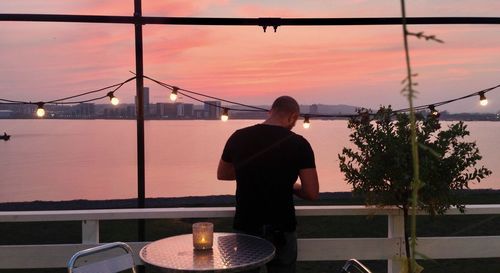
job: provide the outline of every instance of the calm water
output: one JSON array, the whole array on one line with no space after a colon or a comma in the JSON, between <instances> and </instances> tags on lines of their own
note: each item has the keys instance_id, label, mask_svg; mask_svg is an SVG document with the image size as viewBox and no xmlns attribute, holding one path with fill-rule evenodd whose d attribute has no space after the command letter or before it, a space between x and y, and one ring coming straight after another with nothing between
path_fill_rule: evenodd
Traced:
<instances>
[{"instance_id":1,"label":"calm water","mask_svg":"<svg viewBox=\"0 0 500 273\"><path fill-rule=\"evenodd\" d=\"M0 120L0 133L7 132L13 135L10 141L0 141L0 202L46 200L99 199L130 198L137 196L136 143L136 121L106 120ZM146 151L146 197L170 197L233 194L235 189L234 182L221 182L216 179L216 169L221 152L228 136L236 129L260 122L253 120L233 120L225 123L218 121L145 121ZM349 146L347 121L321 121L313 120L311 128L307 130L303 129L300 122L294 131L306 137L315 149L321 192L346 191L350 190L339 170L337 155L344 146ZM500 150L497 139L500 134L500 122L468 122L471 138L477 141L484 160L479 163L485 165L493 171L492 176L477 185L472 185L473 188L500 188Z\"/></svg>"}]
</instances>

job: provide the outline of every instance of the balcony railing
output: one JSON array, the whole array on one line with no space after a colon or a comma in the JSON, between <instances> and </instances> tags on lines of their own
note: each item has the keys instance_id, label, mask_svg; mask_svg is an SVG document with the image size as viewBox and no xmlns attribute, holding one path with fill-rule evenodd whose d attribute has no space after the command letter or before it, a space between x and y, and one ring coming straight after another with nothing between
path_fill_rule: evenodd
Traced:
<instances>
[{"instance_id":1,"label":"balcony railing","mask_svg":"<svg viewBox=\"0 0 500 273\"><path fill-rule=\"evenodd\" d=\"M0 269L45 268L63 268L73 253L100 243L99 234L99 221L105 220L202 218L219 218L232 217L234 213L234 208L213 207L215 208L168 208L146 209L115 209L93 210L0 212L0 222L44 222L67 221L82 221L82 239L80 244L20 245L0 245ZM299 239L298 261L343 261L353 258L361 260L388 260L388 273L399 272L401 264L401 257L405 256L403 228L403 217L399 209L393 208L378 208L359 206L296 206L297 216L369 216L378 215L387 216L387 238L341 238ZM500 257L500 235L496 236L440 237L418 237L418 251L433 259L488 258ZM500 205L468 205L465 215L500 215ZM134 250L136 263L142 264L136 253L148 242L129 242ZM457 210L453 209L448 211L447 215L457 215L461 213Z\"/></svg>"}]
</instances>

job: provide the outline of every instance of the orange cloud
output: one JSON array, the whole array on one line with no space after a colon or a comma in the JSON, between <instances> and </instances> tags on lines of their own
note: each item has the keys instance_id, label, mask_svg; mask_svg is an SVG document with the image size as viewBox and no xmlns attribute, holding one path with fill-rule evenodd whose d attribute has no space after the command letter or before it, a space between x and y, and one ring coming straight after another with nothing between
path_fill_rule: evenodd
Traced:
<instances>
[{"instance_id":1,"label":"orange cloud","mask_svg":"<svg viewBox=\"0 0 500 273\"><path fill-rule=\"evenodd\" d=\"M157 26L145 25L144 33L145 73L176 85L222 97L239 98L252 102L266 100L283 91L292 92L314 102L341 101L358 103L359 99L352 99L353 90L367 103L380 104L390 100L405 101L399 96L400 82L404 76L404 56L400 26L365 26L297 27L281 26L275 34L271 30L265 33L257 26L238 27L234 26ZM1 92L12 96L37 90L36 95L49 94L53 97L71 90L85 90L120 81L130 76L128 70L135 70L133 26L124 25L29 23L2 23L0 34L4 38L0 44L0 57L6 65L0 68ZM423 92L430 86L438 84L445 86L454 82L476 82L497 78L499 68L495 62L500 56L497 26L410 26L411 30L435 34L446 41L445 45L411 39L410 44L413 67L420 75L418 80ZM371 1L343 1L309 0L306 5L298 1L291 1L285 6L272 1L261 4L241 4L224 0L176 1L143 1L144 14L152 16L201 16L210 15L256 17L299 17L398 16L399 5L375 4ZM33 6L34 10L65 11L61 13L85 13L131 15L133 8L132 1L112 0L105 1L89 0L61 5ZM441 4L443 14L453 14L453 5L448 9ZM2 3L0 8L15 6L17 10L23 10L22 6ZM427 8L416 5L411 7L412 12ZM40 83L34 88L32 82ZM36 3L28 0L22 3ZM134 93L132 89L130 102Z\"/></svg>"},{"instance_id":2,"label":"orange cloud","mask_svg":"<svg viewBox=\"0 0 500 273\"><path fill-rule=\"evenodd\" d=\"M236 14L239 16L248 17L301 17L304 13L294 9L285 7L271 7L260 4L247 4L241 6L237 8Z\"/></svg>"},{"instance_id":3,"label":"orange cloud","mask_svg":"<svg viewBox=\"0 0 500 273\"><path fill-rule=\"evenodd\" d=\"M196 14L214 6L222 5L228 2L228 0L199 0L195 1L175 0L170 0L168 1L142 1L142 11L144 16L187 16ZM109 14L132 15L134 11L134 6L133 1L113 0L87 0L79 11L88 14Z\"/></svg>"}]
</instances>

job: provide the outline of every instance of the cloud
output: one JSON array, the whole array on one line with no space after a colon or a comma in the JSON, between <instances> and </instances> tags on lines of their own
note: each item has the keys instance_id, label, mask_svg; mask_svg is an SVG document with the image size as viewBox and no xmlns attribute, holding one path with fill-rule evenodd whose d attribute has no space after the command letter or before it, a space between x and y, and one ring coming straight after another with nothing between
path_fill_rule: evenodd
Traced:
<instances>
[{"instance_id":1,"label":"cloud","mask_svg":"<svg viewBox=\"0 0 500 273\"><path fill-rule=\"evenodd\" d=\"M175 0L168 1L152 1L144 2L144 10L145 14L154 14L166 16L185 16L194 15L209 9L227 4L230 1L226 0L199 0L195 1Z\"/></svg>"},{"instance_id":2,"label":"cloud","mask_svg":"<svg viewBox=\"0 0 500 273\"><path fill-rule=\"evenodd\" d=\"M301 27L281 26L276 33L269 31L265 33L258 26L172 26L144 25L145 72L149 75L176 85L222 97L252 101L267 100L276 94L288 91L314 101L362 100L368 103L383 103L394 94L398 94L405 67L400 26L357 26ZM135 69L134 28L128 25L41 23L22 23L2 22L0 46L0 58L5 65L0 67L1 93L13 98L41 96L56 97L73 90L86 90L115 83L131 76L127 71ZM499 53L498 26L411 26L411 30L435 34L447 43L438 44L415 39L410 40L413 68L420 74L418 80L423 92L430 86L438 85L445 86L453 82L481 83L497 77ZM323 0L297 1L270 1L260 4L241 1L213 0L195 1L143 1L144 14L148 16L202 16L211 15L253 17L328 17L399 16L399 6L391 1L374 2L370 1L329 1ZM132 1L112 0L83 0L45 7L34 4L31 10L79 14L106 14L131 15L133 11ZM12 4L1 3L0 8L7 10L30 11L29 6ZM464 4L440 5L443 14L454 14L457 5L466 10ZM412 14L428 7L421 3L411 6ZM36 1L26 0L22 3L41 3ZM353 89L359 97L352 99Z\"/></svg>"},{"instance_id":3,"label":"cloud","mask_svg":"<svg viewBox=\"0 0 500 273\"><path fill-rule=\"evenodd\" d=\"M242 5L238 7L235 13L239 16L248 17L300 17L304 13L294 9L286 7L279 7L271 6L260 4L245 4L247 5Z\"/></svg>"},{"instance_id":4,"label":"cloud","mask_svg":"<svg viewBox=\"0 0 500 273\"><path fill-rule=\"evenodd\" d=\"M66 14L76 14L73 12L77 12L77 4L73 1L51 1L29 0L24 0L20 1L0 1L0 10L2 10L2 13L19 13L23 14L34 13L40 13L53 14L57 13Z\"/></svg>"},{"instance_id":5,"label":"cloud","mask_svg":"<svg viewBox=\"0 0 500 273\"><path fill-rule=\"evenodd\" d=\"M127 71L134 67L133 30L122 26L100 26L92 24L31 24L24 23L0 30L0 34L9 36L8 41L0 44L0 58L10 65L0 67L0 78L4 84L0 88L1 92L9 92L12 97L27 96L43 99L65 96L73 90L79 90L92 89L118 82L129 76Z\"/></svg>"},{"instance_id":6,"label":"cloud","mask_svg":"<svg viewBox=\"0 0 500 273\"><path fill-rule=\"evenodd\" d=\"M185 16L194 15L212 7L222 5L228 2L228 0L199 0L195 1L175 0L170 0L168 1L142 1L142 11L144 16ZM113 0L87 0L80 10L82 12L89 14L109 14L132 15L134 10L134 6L133 1Z\"/></svg>"},{"instance_id":7,"label":"cloud","mask_svg":"<svg viewBox=\"0 0 500 273\"><path fill-rule=\"evenodd\" d=\"M189 28L182 31L178 31L171 28L164 29L157 28L155 29L148 29L145 33L145 55L147 56L149 64L154 64L171 61L174 58L180 57L184 52L188 52L195 48L203 48L218 42L214 39L211 34L213 31L206 29L197 29Z\"/></svg>"}]
</instances>

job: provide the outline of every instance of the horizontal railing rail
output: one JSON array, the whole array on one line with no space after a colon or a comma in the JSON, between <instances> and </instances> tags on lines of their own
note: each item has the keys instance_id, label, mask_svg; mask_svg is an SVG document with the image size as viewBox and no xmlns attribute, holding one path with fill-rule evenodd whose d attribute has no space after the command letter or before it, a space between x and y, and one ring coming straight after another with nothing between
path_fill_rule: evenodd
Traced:
<instances>
[{"instance_id":1,"label":"horizontal railing rail","mask_svg":"<svg viewBox=\"0 0 500 273\"><path fill-rule=\"evenodd\" d=\"M162 219L193 218L225 218L234 216L234 207L211 207L207 208L161 208L127 209L73 210L45 211L18 211L0 212L0 222L37 222L82 221L82 244L18 245L0 245L0 269L43 268L57 268L64 267L71 255L80 250L99 244L99 221L107 220ZM387 238L303 238L299 239L298 261L324 261L347 260L351 258L356 258L362 260L388 260L388 272L399 272L401 264L401 258L405 256L404 247L403 217L401 211L396 208L385 208L358 206L297 206L296 211L297 216L358 216L363 215L370 216L379 215L388 217ZM418 251L433 259L476 258L489 258L500 257L500 235L498 236L439 237L422 237L418 239ZM465 215L482 215L495 214L500 215L500 205L469 205L465 211ZM137 255L139 250L148 242L128 242L134 250L136 263L142 264ZM446 215L457 215L462 214L456 209L450 209Z\"/></svg>"}]
</instances>

